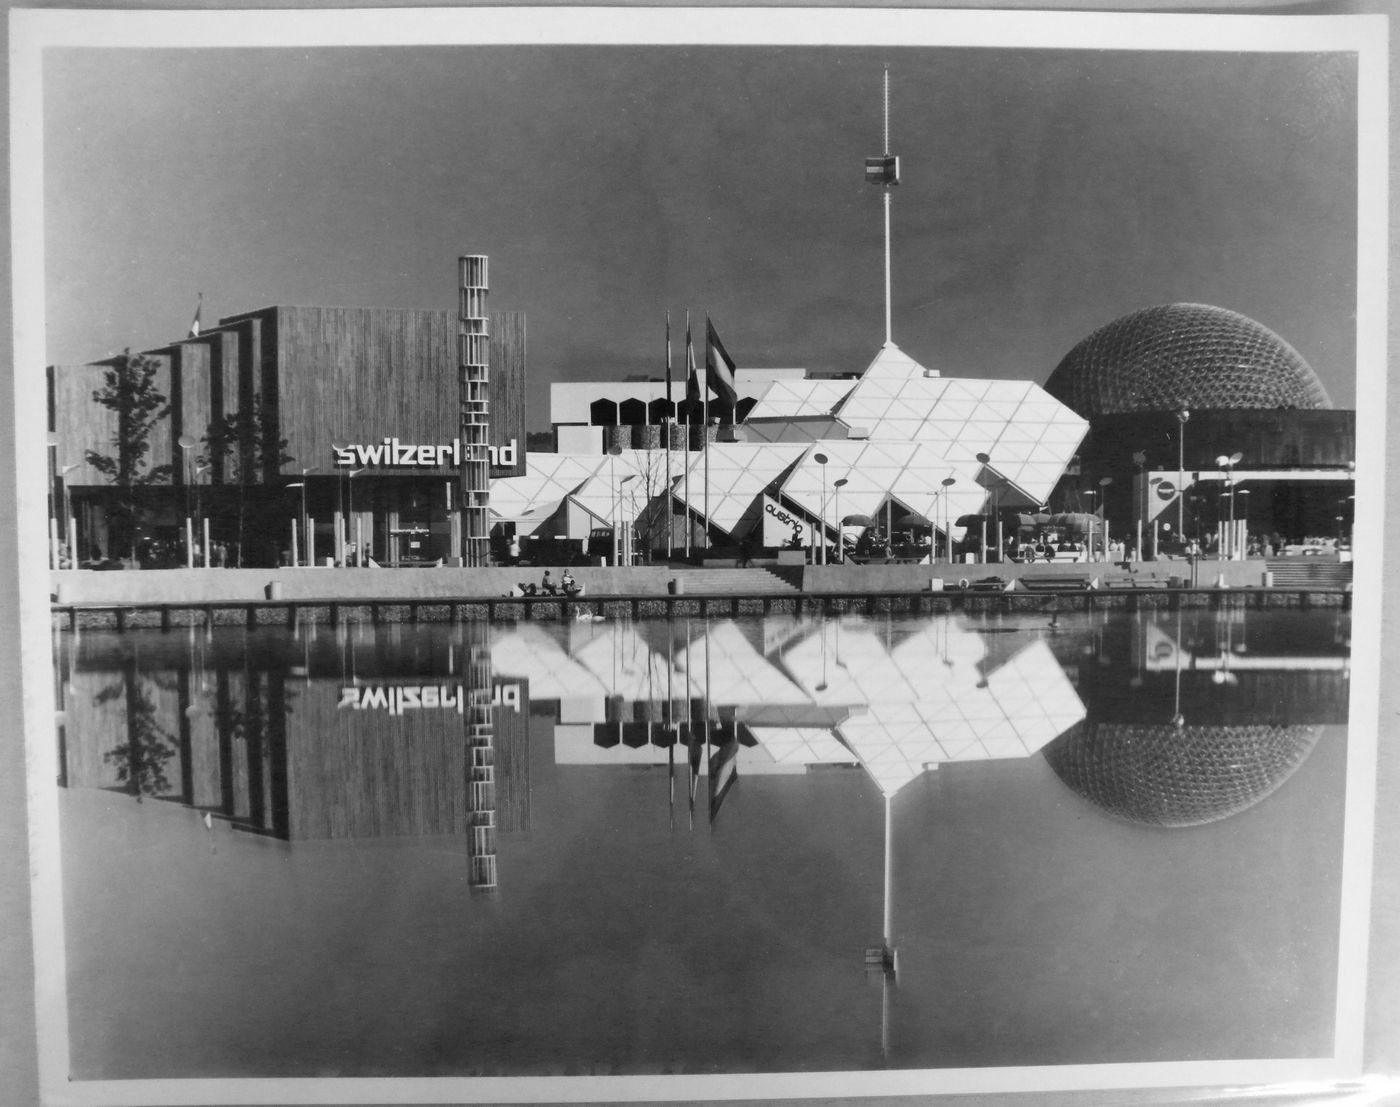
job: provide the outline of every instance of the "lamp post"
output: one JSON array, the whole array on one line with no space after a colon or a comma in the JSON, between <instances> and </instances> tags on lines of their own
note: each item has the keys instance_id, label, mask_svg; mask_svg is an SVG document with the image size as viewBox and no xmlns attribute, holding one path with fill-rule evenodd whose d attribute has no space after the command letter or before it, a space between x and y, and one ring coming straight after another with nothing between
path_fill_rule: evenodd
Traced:
<instances>
[{"instance_id":1,"label":"lamp post","mask_svg":"<svg viewBox=\"0 0 1400 1107\"><path fill-rule=\"evenodd\" d=\"M1106 505L1107 487L1113 483L1113 476L1102 476L1098 482L1100 495L1099 508L1101 513L1102 532L1104 559L1107 560L1107 552L1109 543L1108 526L1106 514ZM1091 539L1090 555L1093 560L1093 544Z\"/></svg>"},{"instance_id":2,"label":"lamp post","mask_svg":"<svg viewBox=\"0 0 1400 1107\"><path fill-rule=\"evenodd\" d=\"M1236 452L1231 455L1221 455L1216 458L1217 465L1225 470L1227 490L1229 501L1229 522L1230 526L1228 558L1233 560L1235 552L1235 515L1233 467L1242 459L1242 453ZM1224 553L1225 543L1221 543L1222 554Z\"/></svg>"},{"instance_id":3,"label":"lamp post","mask_svg":"<svg viewBox=\"0 0 1400 1107\"><path fill-rule=\"evenodd\" d=\"M951 529L951 522L949 496L943 495L943 501L945 546L949 563L952 564ZM950 475L942 480L941 487L945 491L956 483L956 479Z\"/></svg>"},{"instance_id":4,"label":"lamp post","mask_svg":"<svg viewBox=\"0 0 1400 1107\"><path fill-rule=\"evenodd\" d=\"M343 469L337 471L337 509L340 519L336 534L337 545L336 554L337 563L343 565L347 563L346 548L349 542L349 520L345 510L345 473ZM339 455L351 445L347 439L334 439L331 446ZM450 502L448 506L450 512L451 507Z\"/></svg>"},{"instance_id":5,"label":"lamp post","mask_svg":"<svg viewBox=\"0 0 1400 1107\"><path fill-rule=\"evenodd\" d=\"M364 472L367 467L362 467L351 471L347 475L348 499L348 514L347 523L355 517L353 494L353 482L354 478ZM362 545L357 524L354 532L354 562L356 567L361 567L363 563Z\"/></svg>"},{"instance_id":6,"label":"lamp post","mask_svg":"<svg viewBox=\"0 0 1400 1107\"><path fill-rule=\"evenodd\" d=\"M835 490L835 513L837 521L838 555L838 562L844 565L844 525L839 504L840 489L848 483L848 478L842 477L833 482Z\"/></svg>"},{"instance_id":7,"label":"lamp post","mask_svg":"<svg viewBox=\"0 0 1400 1107\"><path fill-rule=\"evenodd\" d=\"M310 474L319 471L317 466L301 468L302 481L300 482L301 492L301 520L302 540L305 547L305 553L308 567L312 564L314 553L312 537L309 532L307 510L307 482L305 478Z\"/></svg>"},{"instance_id":8,"label":"lamp post","mask_svg":"<svg viewBox=\"0 0 1400 1107\"><path fill-rule=\"evenodd\" d=\"M619 543L618 520L620 497L620 487L616 481L615 458L623 453L621 446L615 444L608 449L609 458L612 524L612 564L616 567L619 563Z\"/></svg>"},{"instance_id":9,"label":"lamp post","mask_svg":"<svg viewBox=\"0 0 1400 1107\"><path fill-rule=\"evenodd\" d=\"M1182 408L1175 413L1179 423L1178 446L1178 456L1179 466L1177 491L1178 499L1178 535L1184 535L1184 501L1185 497L1184 476L1184 434L1185 426L1190 416L1189 410Z\"/></svg>"},{"instance_id":10,"label":"lamp post","mask_svg":"<svg viewBox=\"0 0 1400 1107\"><path fill-rule=\"evenodd\" d=\"M205 569L210 567L210 552L208 534L208 520L203 516L202 503L202 491L203 477L212 470L212 463L206 460L196 463L194 472L195 484L195 515L197 528L203 536L203 560Z\"/></svg>"},{"instance_id":11,"label":"lamp post","mask_svg":"<svg viewBox=\"0 0 1400 1107\"><path fill-rule=\"evenodd\" d=\"M63 536L68 546L71 565L75 570L78 566L77 534L76 521L72 513L71 490L67 480L67 474L80 466L81 463L69 463L59 468L59 477L61 484L61 500L64 513Z\"/></svg>"},{"instance_id":12,"label":"lamp post","mask_svg":"<svg viewBox=\"0 0 1400 1107\"><path fill-rule=\"evenodd\" d=\"M821 524L819 529L820 543L818 554L819 559L818 563L824 565L826 561L826 492L827 486L825 476L826 469L829 459L824 453L814 453L813 458L822 468L821 501Z\"/></svg>"},{"instance_id":13,"label":"lamp post","mask_svg":"<svg viewBox=\"0 0 1400 1107\"><path fill-rule=\"evenodd\" d=\"M624 562L630 566L634 561L634 552L633 531L636 516L635 501L631 501L632 511L630 517L627 509L631 494L629 489L627 499L624 499L623 490L626 485L636 477L636 472L624 476L618 484L618 496L619 512L623 521L621 548L621 555Z\"/></svg>"},{"instance_id":14,"label":"lamp post","mask_svg":"<svg viewBox=\"0 0 1400 1107\"><path fill-rule=\"evenodd\" d=\"M186 557L188 568L194 568L194 540L191 513L191 486L193 482L192 453L196 441L191 435L180 435L176 441L182 452L184 467L183 476L185 508L184 512L185 518Z\"/></svg>"},{"instance_id":15,"label":"lamp post","mask_svg":"<svg viewBox=\"0 0 1400 1107\"><path fill-rule=\"evenodd\" d=\"M994 477L991 486L993 501L993 510L995 521L995 540L999 563L1002 555L1002 527L999 509L999 491L1000 483L999 478ZM982 452L975 455L976 459L983 465L984 469L990 469L991 459L988 453ZM981 556L984 564L987 560L986 526L984 521L982 525L983 531Z\"/></svg>"}]
</instances>

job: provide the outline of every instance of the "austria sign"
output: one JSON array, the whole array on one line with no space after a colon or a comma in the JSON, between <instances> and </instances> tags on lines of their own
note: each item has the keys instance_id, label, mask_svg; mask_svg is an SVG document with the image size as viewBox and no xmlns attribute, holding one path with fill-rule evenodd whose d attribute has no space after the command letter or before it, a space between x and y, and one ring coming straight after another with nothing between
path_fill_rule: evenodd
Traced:
<instances>
[{"instance_id":1,"label":"austria sign","mask_svg":"<svg viewBox=\"0 0 1400 1107\"><path fill-rule=\"evenodd\" d=\"M339 468L460 468L465 452L460 438L444 444L417 444L401 442L397 437L386 437L374 445L354 444L335 448L335 466ZM513 438L504 446L488 446L488 459L491 466L514 467L517 456L517 440Z\"/></svg>"}]
</instances>

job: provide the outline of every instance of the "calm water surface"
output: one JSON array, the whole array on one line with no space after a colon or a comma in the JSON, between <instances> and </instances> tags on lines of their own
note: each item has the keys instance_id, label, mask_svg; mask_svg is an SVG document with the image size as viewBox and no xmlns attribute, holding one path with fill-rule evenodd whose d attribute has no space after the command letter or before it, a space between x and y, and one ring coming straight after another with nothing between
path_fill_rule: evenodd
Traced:
<instances>
[{"instance_id":1,"label":"calm water surface","mask_svg":"<svg viewBox=\"0 0 1400 1107\"><path fill-rule=\"evenodd\" d=\"M1346 742L1350 617L1338 610L691 619L681 620L60 634L55 640L72 1070L76 1078L713 1072L946 1067L1324 1056L1332 1052Z\"/></svg>"}]
</instances>

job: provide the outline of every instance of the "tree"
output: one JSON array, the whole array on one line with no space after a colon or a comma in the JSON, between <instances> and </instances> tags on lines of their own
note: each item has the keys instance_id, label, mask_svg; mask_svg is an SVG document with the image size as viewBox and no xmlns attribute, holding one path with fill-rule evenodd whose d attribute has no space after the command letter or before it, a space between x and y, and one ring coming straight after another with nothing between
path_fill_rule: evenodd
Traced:
<instances>
[{"instance_id":1,"label":"tree","mask_svg":"<svg viewBox=\"0 0 1400 1107\"><path fill-rule=\"evenodd\" d=\"M209 465L222 483L236 483L238 488L235 565L242 568L245 529L248 511L248 487L262 476L264 480L279 473L282 467L296 459L285 452L289 440L279 435L260 393L254 393L250 407L229 413L211 422L202 440L206 451L198 459L200 465Z\"/></svg>"},{"instance_id":2,"label":"tree","mask_svg":"<svg viewBox=\"0 0 1400 1107\"><path fill-rule=\"evenodd\" d=\"M139 354L133 355L128 348L104 370L104 387L93 392L95 402L115 413L117 426L111 442L115 452L109 455L87 450L86 461L121 490L115 514L118 531L113 544L127 546L131 560L136 558L141 489L168 481L172 470L171 464L151 466L149 462L150 438L157 424L169 414L168 398L156 386L157 361Z\"/></svg>"}]
</instances>

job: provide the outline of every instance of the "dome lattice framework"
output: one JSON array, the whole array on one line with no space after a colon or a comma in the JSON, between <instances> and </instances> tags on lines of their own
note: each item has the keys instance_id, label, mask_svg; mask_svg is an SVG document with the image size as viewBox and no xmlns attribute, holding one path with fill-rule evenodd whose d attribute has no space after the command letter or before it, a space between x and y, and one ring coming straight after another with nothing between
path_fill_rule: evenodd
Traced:
<instances>
[{"instance_id":1,"label":"dome lattice framework","mask_svg":"<svg viewBox=\"0 0 1400 1107\"><path fill-rule=\"evenodd\" d=\"M1079 725L1060 737L1043 751L1049 765L1067 786L1102 809L1134 823L1168 827L1200 825L1232 816L1256 804L1279 787L1308 756L1322 730L1312 725L1184 726L1104 723Z\"/></svg>"},{"instance_id":2,"label":"dome lattice framework","mask_svg":"<svg viewBox=\"0 0 1400 1107\"><path fill-rule=\"evenodd\" d=\"M1142 309L1108 324L1078 343L1062 360L1045 384L1045 390L1082 416L1181 409L1326 409L1332 406L1326 390L1311 367L1287 342L1258 322L1228 309L1198 304L1175 304Z\"/></svg>"}]
</instances>

